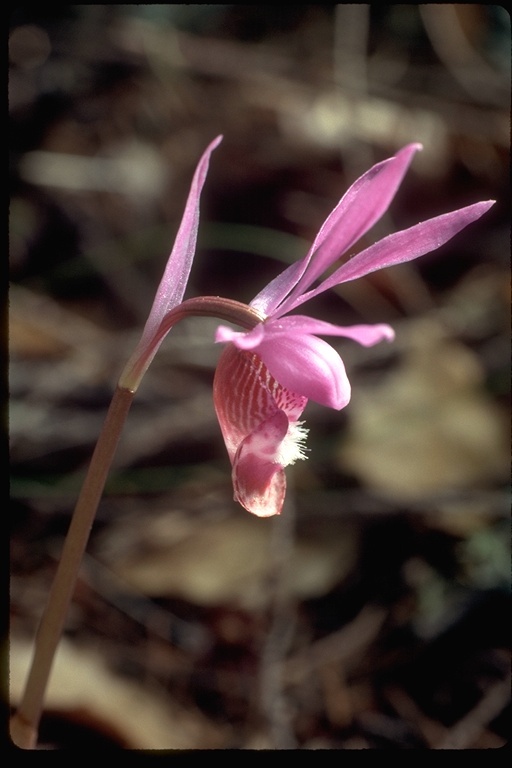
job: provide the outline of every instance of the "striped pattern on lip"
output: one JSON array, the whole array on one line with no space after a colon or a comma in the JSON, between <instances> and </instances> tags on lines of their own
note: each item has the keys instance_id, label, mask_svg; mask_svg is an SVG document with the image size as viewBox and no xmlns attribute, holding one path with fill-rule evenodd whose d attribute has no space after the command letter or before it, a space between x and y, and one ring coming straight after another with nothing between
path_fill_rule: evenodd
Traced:
<instances>
[{"instance_id":1,"label":"striped pattern on lip","mask_svg":"<svg viewBox=\"0 0 512 768\"><path fill-rule=\"evenodd\" d=\"M263 518L281 512L286 490L286 481L283 468L306 456L304 443L307 433L299 419L307 403L307 398L286 389L272 376L263 362L255 353L238 349L232 345L227 345L221 356L215 374L213 392L216 412L232 466L234 497L245 509Z\"/></svg>"}]
</instances>

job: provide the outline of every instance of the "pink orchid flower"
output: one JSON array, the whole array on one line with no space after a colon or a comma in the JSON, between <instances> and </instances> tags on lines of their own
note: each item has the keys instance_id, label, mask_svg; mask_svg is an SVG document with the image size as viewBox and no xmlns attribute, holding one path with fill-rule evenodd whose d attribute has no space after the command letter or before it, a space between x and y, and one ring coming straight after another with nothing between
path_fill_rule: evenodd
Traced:
<instances>
[{"instance_id":1,"label":"pink orchid flower","mask_svg":"<svg viewBox=\"0 0 512 768\"><path fill-rule=\"evenodd\" d=\"M287 268L266 286L249 305L263 320L249 331L239 332L225 326L217 328L216 341L227 343L217 366L214 382L214 405L232 466L234 497L244 508L258 516L266 517L281 513L286 491L285 467L306 457L304 443L307 432L300 418L309 399L334 409L344 408L350 400L351 388L342 360L336 351L319 336L346 337L366 346L394 338L393 328L384 324L342 327L303 315L288 314L310 299L330 288L366 275L376 270L412 260L440 247L462 229L485 213L496 201L482 202L436 217L384 238L349 259L313 288L313 283L338 260L378 221L388 208L420 144L410 144L389 159L375 165L352 185L323 224L311 248L303 259Z\"/></svg>"},{"instance_id":2,"label":"pink orchid flower","mask_svg":"<svg viewBox=\"0 0 512 768\"><path fill-rule=\"evenodd\" d=\"M374 166L351 186L322 226L310 250L303 259L284 270L246 306L235 301L218 297L200 297L183 301L196 247L200 197L207 173L211 154L221 141L220 135L206 148L196 168L178 233L141 338L119 379L119 387L135 393L144 374L166 335L176 322L190 315L211 315L234 322L249 330L239 333L224 326L217 328L216 341L228 343L219 360L214 381L214 404L232 466L234 496L249 512L265 517L281 513L286 490L285 467L306 457L304 443L307 433L300 418L309 399L335 409L345 408L350 399L350 386L343 363L337 352L318 336L337 336L349 338L367 346L395 338L392 328L384 324L342 327L290 312L327 289L386 267L412 260L439 247L490 208L495 201L481 202L429 220L383 239L349 259L313 288L315 281L348 251L381 217L389 206L419 145L410 143L393 157Z\"/></svg>"}]
</instances>

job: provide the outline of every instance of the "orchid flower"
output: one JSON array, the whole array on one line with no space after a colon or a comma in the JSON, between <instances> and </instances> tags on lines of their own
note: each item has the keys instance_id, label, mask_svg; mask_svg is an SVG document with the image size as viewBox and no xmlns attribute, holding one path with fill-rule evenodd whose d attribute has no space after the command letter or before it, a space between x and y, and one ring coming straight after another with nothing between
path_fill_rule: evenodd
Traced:
<instances>
[{"instance_id":1,"label":"orchid flower","mask_svg":"<svg viewBox=\"0 0 512 768\"><path fill-rule=\"evenodd\" d=\"M395 156L375 165L352 185L325 221L306 257L287 268L266 286L248 305L263 319L251 329L243 332L219 325L215 339L228 345L221 354L214 378L214 404L232 467L234 498L249 511L262 518L281 513L286 490L285 467L306 456L304 443L307 432L300 418L309 399L334 409L343 409L350 400L351 388L341 357L321 336L346 337L367 347L394 338L394 330L387 324L339 326L303 315L289 313L327 289L364 276L376 270L412 260L440 247L466 226L481 217L495 202L481 202L431 219L383 238L339 266L316 287L312 287L316 280L348 251L382 216L388 208L420 144L405 145Z\"/></svg>"},{"instance_id":2,"label":"orchid flower","mask_svg":"<svg viewBox=\"0 0 512 768\"><path fill-rule=\"evenodd\" d=\"M215 339L228 345L221 355L214 379L214 404L231 463L235 499L254 514L263 517L281 513L286 490L285 467L306 456L305 440L307 433L300 418L309 399L338 410L348 405L352 391L341 357L321 336L346 337L366 346L394 338L394 330L387 324L340 326L290 312L327 289L386 267L412 260L442 245L468 224L480 217L495 201L482 202L445 214L384 238L351 258L314 287L314 283L344 255L382 216L388 208L417 150L422 149L420 144L409 144L391 158L375 165L352 185L325 221L306 256L286 269L267 285L248 306L232 300L216 297L200 297L183 301L196 247L200 197L207 173L211 154L221 141L220 135L205 150L195 171L180 227L140 341L119 379L119 388L134 393L168 331L180 320L189 315L212 315L244 327L242 332L221 325Z\"/></svg>"}]
</instances>

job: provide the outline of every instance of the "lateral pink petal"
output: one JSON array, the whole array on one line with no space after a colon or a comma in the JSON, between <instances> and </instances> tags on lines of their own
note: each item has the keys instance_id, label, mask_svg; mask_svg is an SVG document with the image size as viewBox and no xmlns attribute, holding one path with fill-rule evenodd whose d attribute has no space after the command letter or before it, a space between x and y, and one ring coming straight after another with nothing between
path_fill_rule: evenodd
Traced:
<instances>
[{"instance_id":1,"label":"lateral pink petal","mask_svg":"<svg viewBox=\"0 0 512 768\"><path fill-rule=\"evenodd\" d=\"M311 335L296 333L288 333L264 340L257 348L257 352L274 378L286 389L334 409L340 409L346 406L350 400L351 388L343 363L337 352L323 340Z\"/></svg>"},{"instance_id":2,"label":"lateral pink petal","mask_svg":"<svg viewBox=\"0 0 512 768\"><path fill-rule=\"evenodd\" d=\"M287 432L289 423L284 411L276 410L274 414L258 425L241 443L235 456L232 475L234 492L234 498L246 509L257 516L264 517L280 514L284 501L286 489L286 481L282 465L277 462L276 458L281 444Z\"/></svg>"},{"instance_id":3,"label":"lateral pink petal","mask_svg":"<svg viewBox=\"0 0 512 768\"><path fill-rule=\"evenodd\" d=\"M382 341L392 341L395 337L394 330L387 324L340 326L312 318L308 316L296 315L290 315L274 320L270 320L264 324L265 328L265 338L268 340L291 333L296 333L312 335L323 335L349 338L365 346L372 346Z\"/></svg>"},{"instance_id":4,"label":"lateral pink petal","mask_svg":"<svg viewBox=\"0 0 512 768\"><path fill-rule=\"evenodd\" d=\"M468 225L482 216L496 202L492 200L477 203L459 210L444 214L388 236L356 255L335 271L316 288L303 294L288 307L289 311L334 286L362 277L375 271L415 259L440 247Z\"/></svg>"},{"instance_id":5,"label":"lateral pink petal","mask_svg":"<svg viewBox=\"0 0 512 768\"><path fill-rule=\"evenodd\" d=\"M416 151L422 148L420 144L408 144L394 156L375 165L353 183L323 224L310 250L302 262L302 273L289 297L285 299L285 293L281 298L282 303L276 301L277 293L268 285L269 293L274 292L273 300L267 302L266 314L275 314L277 309L280 315L288 312L295 299L303 292L327 269L364 235L382 216L386 212L398 189ZM258 306L267 299L265 288L255 300Z\"/></svg>"}]
</instances>

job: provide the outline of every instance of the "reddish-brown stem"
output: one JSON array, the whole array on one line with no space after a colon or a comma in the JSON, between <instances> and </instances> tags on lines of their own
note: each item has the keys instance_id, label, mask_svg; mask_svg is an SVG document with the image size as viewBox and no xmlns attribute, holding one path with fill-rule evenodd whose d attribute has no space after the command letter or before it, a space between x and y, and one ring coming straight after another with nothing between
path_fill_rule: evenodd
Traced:
<instances>
[{"instance_id":1,"label":"reddish-brown stem","mask_svg":"<svg viewBox=\"0 0 512 768\"><path fill-rule=\"evenodd\" d=\"M45 693L55 654L63 628L68 607L72 597L82 558L119 438L133 399L133 392L118 387L115 392L93 454L89 468L76 505L49 596L37 633L34 653L23 696L18 708L11 721L11 735L15 744L21 748L32 749L36 746L38 729Z\"/></svg>"},{"instance_id":2,"label":"reddish-brown stem","mask_svg":"<svg viewBox=\"0 0 512 768\"><path fill-rule=\"evenodd\" d=\"M220 297L204 296L189 299L181 303L166 314L158 327L151 337L150 342L144 342L144 336L122 372L119 382L122 386L135 392L144 374L156 353L162 341L173 326L185 318L193 316L207 316L233 323L247 329L251 329L266 319L249 306L237 301Z\"/></svg>"}]
</instances>

